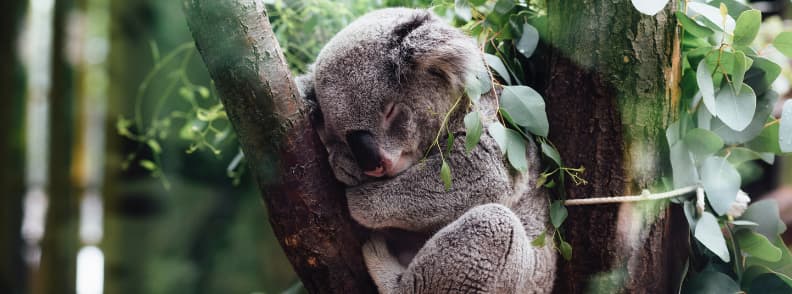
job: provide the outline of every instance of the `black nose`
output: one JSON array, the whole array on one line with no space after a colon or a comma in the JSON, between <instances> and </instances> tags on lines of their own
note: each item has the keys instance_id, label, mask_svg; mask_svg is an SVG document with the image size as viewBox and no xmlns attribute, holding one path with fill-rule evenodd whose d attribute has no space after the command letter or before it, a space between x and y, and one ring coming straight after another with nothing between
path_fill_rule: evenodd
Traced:
<instances>
[{"instance_id":1,"label":"black nose","mask_svg":"<svg viewBox=\"0 0 792 294\"><path fill-rule=\"evenodd\" d=\"M367 131L354 131L347 134L346 138L348 143L357 163L363 171L372 171L381 166L381 161L382 161L379 150L379 146L371 133Z\"/></svg>"}]
</instances>

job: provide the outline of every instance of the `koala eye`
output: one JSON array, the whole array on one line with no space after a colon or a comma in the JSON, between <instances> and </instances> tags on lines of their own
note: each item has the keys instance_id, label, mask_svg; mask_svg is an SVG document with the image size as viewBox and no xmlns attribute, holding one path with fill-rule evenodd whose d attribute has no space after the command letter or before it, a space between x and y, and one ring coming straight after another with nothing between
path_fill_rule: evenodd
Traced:
<instances>
[{"instance_id":1,"label":"koala eye","mask_svg":"<svg viewBox=\"0 0 792 294\"><path fill-rule=\"evenodd\" d=\"M395 103L391 102L386 106L384 120L386 124L390 124L390 123L393 119L396 113L396 108Z\"/></svg>"}]
</instances>

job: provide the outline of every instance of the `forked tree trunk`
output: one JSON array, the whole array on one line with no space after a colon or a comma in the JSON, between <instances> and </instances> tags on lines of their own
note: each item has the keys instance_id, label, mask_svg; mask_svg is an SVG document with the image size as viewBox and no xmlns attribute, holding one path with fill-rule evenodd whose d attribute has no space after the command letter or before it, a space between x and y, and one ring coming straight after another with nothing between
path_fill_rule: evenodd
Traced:
<instances>
[{"instance_id":1,"label":"forked tree trunk","mask_svg":"<svg viewBox=\"0 0 792 294\"><path fill-rule=\"evenodd\" d=\"M551 128L550 139L558 146L567 167L585 167L584 176L590 184L578 186L567 183L567 197L574 198L639 194L644 188L655 192L663 171L667 152L664 131L675 115L679 98L678 83L680 75L676 24L672 4L655 16L642 15L626 0L596 1L573 0L569 1L548 1L549 44L553 48L549 63L549 80L546 97ZM687 252L687 226L683 223L676 225L680 215L671 212L679 208L662 201L648 203L570 207L564 235L573 247L572 261L559 263L559 277L556 284L556 293L668 293L676 291L680 257L672 252ZM672 245L682 245L680 249L672 249ZM672 237L672 229L680 232Z\"/></svg>"},{"instance_id":2,"label":"forked tree trunk","mask_svg":"<svg viewBox=\"0 0 792 294\"><path fill-rule=\"evenodd\" d=\"M185 0L188 22L199 50L217 87L269 210L271 225L295 269L310 293L371 293L374 289L361 261L360 246L364 233L348 216L342 187L334 180L328 166L324 150L308 121L308 110L299 98L268 20L262 0ZM619 1L548 1L551 44L557 49L552 56L547 97L552 129L551 136L565 157L568 166L585 165L590 185L569 188L569 195L574 198L639 192L655 183L660 174L664 127L669 121L677 98L678 57L674 23L668 10L655 17L640 16L627 0ZM572 262L560 262L557 293L578 293L594 290L610 292L669 292L674 286L672 274L676 259L665 252L670 246L667 202L637 205L614 205L571 209L565 232L575 251Z\"/></svg>"},{"instance_id":3,"label":"forked tree trunk","mask_svg":"<svg viewBox=\"0 0 792 294\"><path fill-rule=\"evenodd\" d=\"M342 187L334 178L329 168L326 153L308 119L309 110L300 98L268 19L262 0L184 0L187 19L198 49L213 79L229 118L238 135L241 146L267 206L271 225L283 249L306 288L312 293L372 293L374 287L365 269L360 251L363 230L354 223L349 216Z\"/></svg>"}]
</instances>

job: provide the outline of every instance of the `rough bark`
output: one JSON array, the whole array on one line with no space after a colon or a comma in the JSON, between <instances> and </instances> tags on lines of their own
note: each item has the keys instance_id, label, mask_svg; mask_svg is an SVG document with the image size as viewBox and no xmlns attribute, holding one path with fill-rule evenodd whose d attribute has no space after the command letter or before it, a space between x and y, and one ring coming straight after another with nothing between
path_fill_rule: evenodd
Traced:
<instances>
[{"instance_id":1,"label":"rough bark","mask_svg":"<svg viewBox=\"0 0 792 294\"><path fill-rule=\"evenodd\" d=\"M590 183L586 185L567 184L567 198L582 198L632 194L637 194L658 184L664 166L662 160L665 147L664 130L675 112L678 98L679 55L672 4L654 17L642 15L626 0L596 1L577 0L573 1L548 1L549 43L553 49L549 62L548 86L546 96L551 127L550 138L558 146L566 165L572 167L585 166L585 177ZM686 243L687 234L672 235L672 228L687 229L671 223L680 216L673 214L668 202L569 207L569 217L564 227L564 235L574 250L572 261L559 263L559 277L556 284L556 293L618 292L631 293L669 293L675 291L675 270L679 257L671 246Z\"/></svg>"},{"instance_id":2,"label":"rough bark","mask_svg":"<svg viewBox=\"0 0 792 294\"><path fill-rule=\"evenodd\" d=\"M213 79L258 185L269 213L270 222L287 256L309 293L369 293L374 291L374 287L366 271L360 255L360 248L363 232L349 217L342 186L331 175L324 149L308 120L309 110L300 98L268 19L262 0L185 0L184 4L188 22L198 49Z\"/></svg>"},{"instance_id":3,"label":"rough bark","mask_svg":"<svg viewBox=\"0 0 792 294\"><path fill-rule=\"evenodd\" d=\"M24 112L25 101L24 96L24 88L25 82L21 64L18 58L17 41L20 32L21 22L27 4L27 0L10 0L0 2L0 65L0 87L7 95L4 99L0 99L0 154L0 202L0 241L0 276L0 293L25 293L27 288L26 277L26 269L22 258L23 242L21 234L22 206L22 200L24 193Z\"/></svg>"}]
</instances>

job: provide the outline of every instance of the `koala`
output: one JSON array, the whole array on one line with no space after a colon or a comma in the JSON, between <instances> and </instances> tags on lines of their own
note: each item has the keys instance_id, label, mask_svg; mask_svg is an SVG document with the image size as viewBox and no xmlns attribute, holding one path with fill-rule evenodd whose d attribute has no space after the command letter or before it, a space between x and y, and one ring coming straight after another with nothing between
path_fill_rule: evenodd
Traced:
<instances>
[{"instance_id":1,"label":"koala","mask_svg":"<svg viewBox=\"0 0 792 294\"><path fill-rule=\"evenodd\" d=\"M520 173L510 169L501 149L491 135L485 132L474 149L467 153L464 146L465 131L463 117L468 108L468 98L463 97L465 81L476 71L486 70L481 53L474 40L429 11L403 8L389 8L368 13L338 33L321 51L308 73L296 79L301 95L316 107L312 114L312 122L328 152L330 164L336 178L347 186L346 193L348 208L353 219L372 230L371 238L363 247L362 252L368 271L381 293L550 293L554 282L556 255L551 244L536 248L529 243L548 229L548 200L545 190L534 188L539 166L537 150L533 143L527 152L530 168L528 172ZM483 98L474 106L486 119L482 120L485 126L495 122L497 102ZM440 141L440 149L451 148L451 153L443 156L433 144L438 132L455 134L451 147ZM453 182L447 190L439 175L443 157L452 169ZM453 108L446 127L441 131L443 117ZM453 107L460 98L463 102Z\"/></svg>"}]
</instances>

